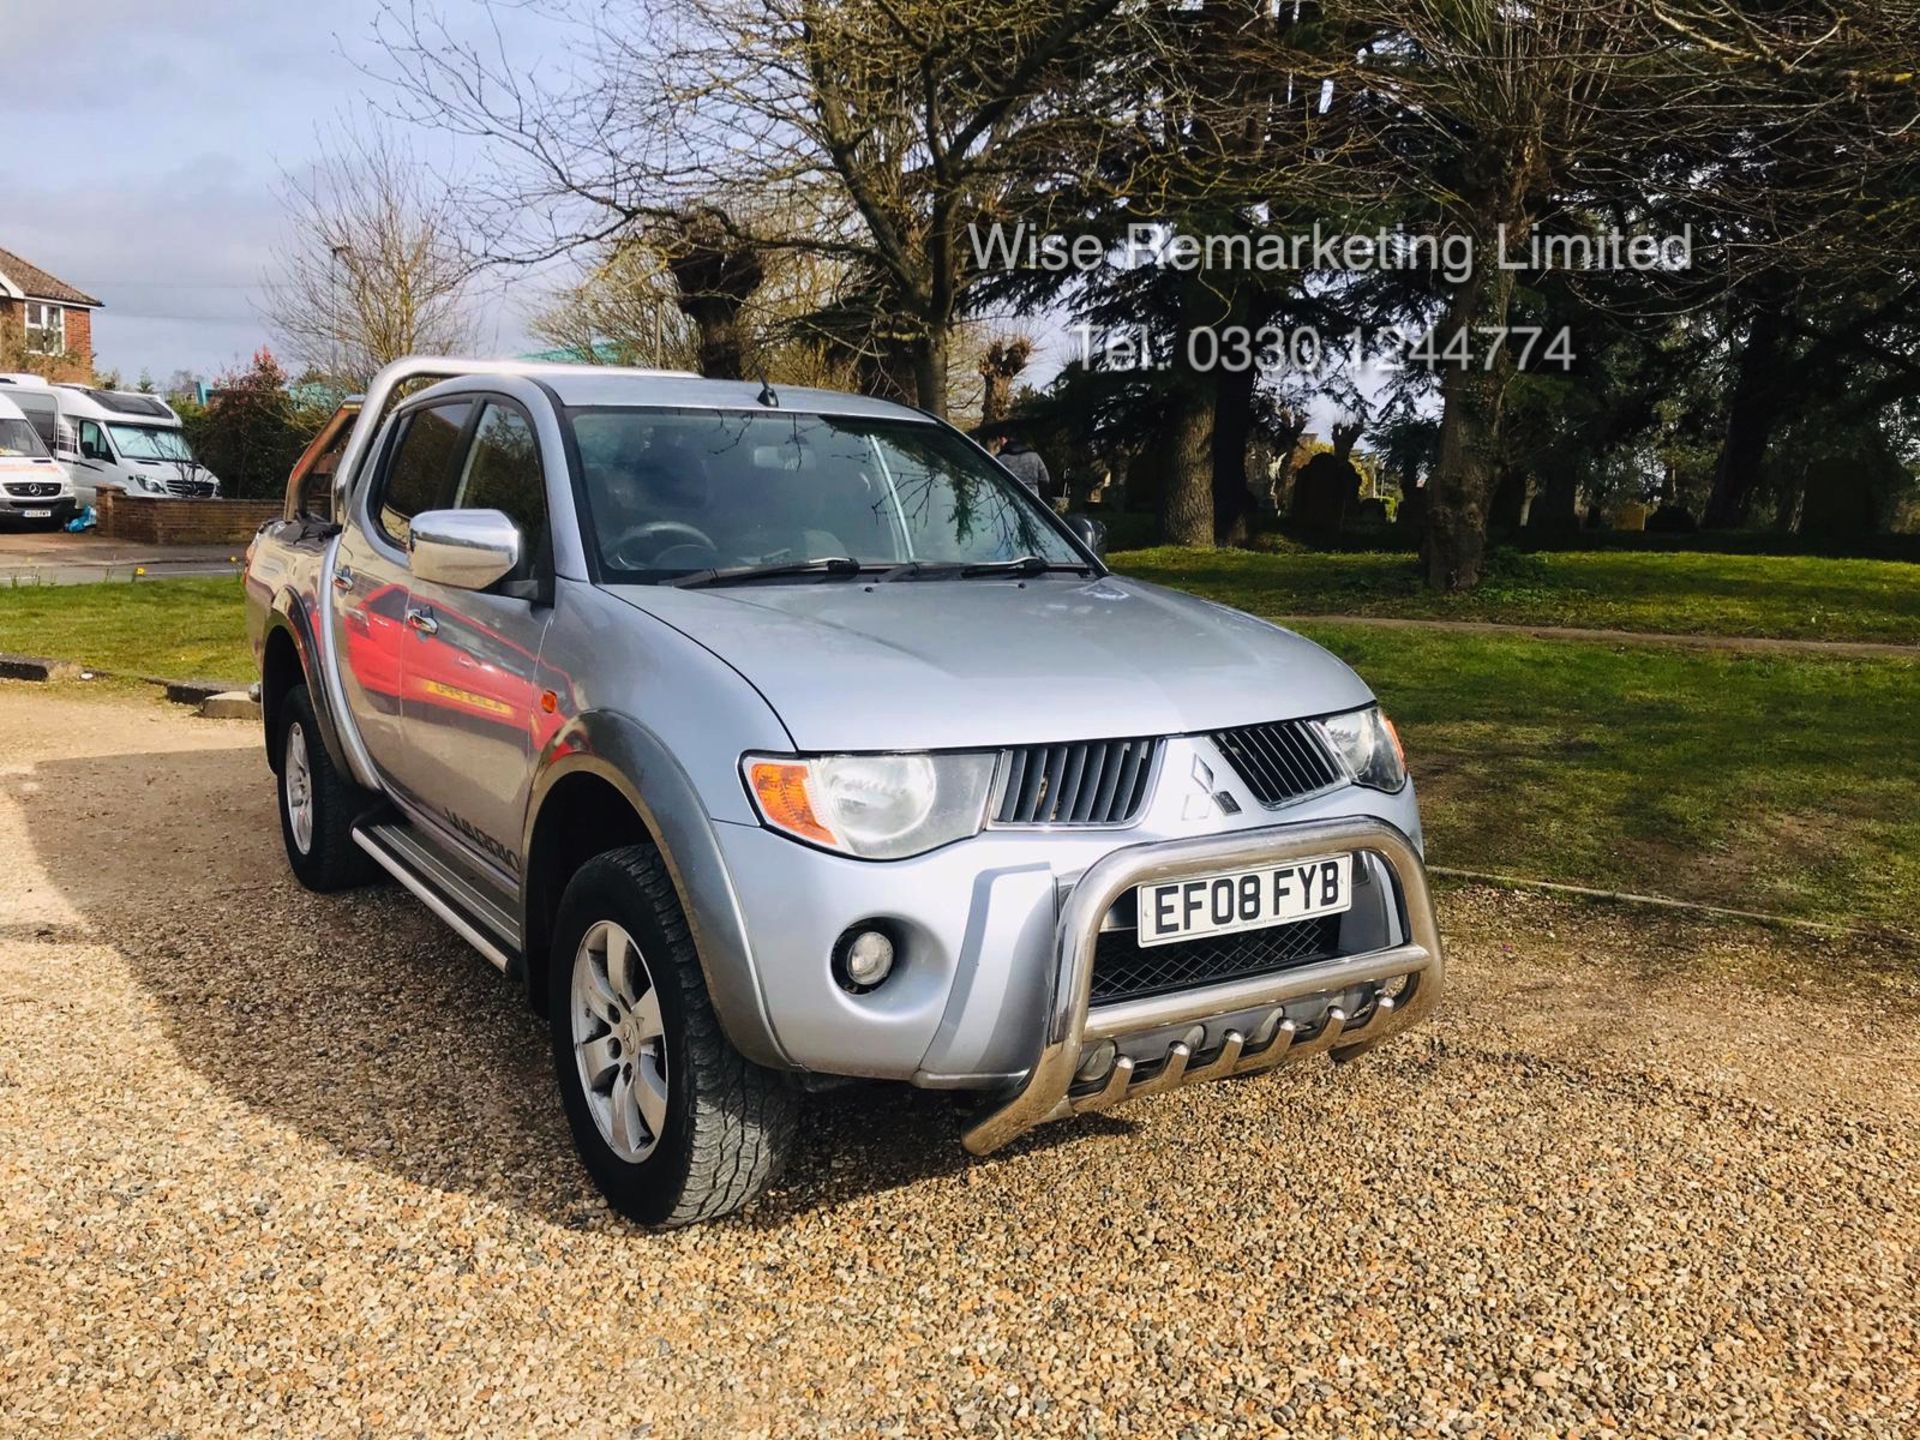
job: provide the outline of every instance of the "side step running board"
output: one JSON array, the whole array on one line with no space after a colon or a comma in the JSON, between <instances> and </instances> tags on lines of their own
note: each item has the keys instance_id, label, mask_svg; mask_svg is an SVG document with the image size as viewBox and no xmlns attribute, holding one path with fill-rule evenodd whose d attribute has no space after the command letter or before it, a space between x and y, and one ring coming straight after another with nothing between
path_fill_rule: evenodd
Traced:
<instances>
[{"instance_id":1,"label":"side step running board","mask_svg":"<svg viewBox=\"0 0 1920 1440\"><path fill-rule=\"evenodd\" d=\"M400 883L503 973L511 970L518 947L518 926L514 919L430 851L403 823L370 823L354 827L352 839Z\"/></svg>"}]
</instances>

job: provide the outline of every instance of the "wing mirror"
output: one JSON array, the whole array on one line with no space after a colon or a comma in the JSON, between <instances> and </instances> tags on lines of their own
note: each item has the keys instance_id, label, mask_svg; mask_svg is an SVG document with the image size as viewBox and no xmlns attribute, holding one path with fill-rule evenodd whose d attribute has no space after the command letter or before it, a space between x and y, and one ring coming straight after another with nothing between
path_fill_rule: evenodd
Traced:
<instances>
[{"instance_id":1,"label":"wing mirror","mask_svg":"<svg viewBox=\"0 0 1920 1440\"><path fill-rule=\"evenodd\" d=\"M1086 515L1074 515L1066 517L1067 526L1086 548L1104 563L1107 549L1107 530L1105 524Z\"/></svg>"},{"instance_id":2,"label":"wing mirror","mask_svg":"<svg viewBox=\"0 0 1920 1440\"><path fill-rule=\"evenodd\" d=\"M464 590L485 590L516 570L520 562L524 542L515 524L503 513L494 509L424 511L410 522L409 548L413 574L418 580Z\"/></svg>"}]
</instances>

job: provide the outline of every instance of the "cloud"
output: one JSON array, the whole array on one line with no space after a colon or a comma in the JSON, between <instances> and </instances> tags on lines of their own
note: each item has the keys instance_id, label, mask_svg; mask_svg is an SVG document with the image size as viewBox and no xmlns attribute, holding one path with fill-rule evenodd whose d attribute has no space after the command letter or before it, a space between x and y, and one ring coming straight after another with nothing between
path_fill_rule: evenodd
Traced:
<instances>
[{"instance_id":1,"label":"cloud","mask_svg":"<svg viewBox=\"0 0 1920 1440\"><path fill-rule=\"evenodd\" d=\"M286 228L278 193L282 172L304 169L330 127L376 89L348 56L364 57L378 1L197 0L191 5L135 0L81 0L24 4L3 1L10 83L0 85L0 244L106 301L94 328L97 361L130 377L145 367L161 378L180 367L212 372L244 358L268 338L264 290ZM519 306L489 304L486 330L505 350L524 344ZM46 85L17 84L24 58L47 55ZM91 38L82 63L56 66L82 31ZM422 154L444 150L446 137L426 136Z\"/></svg>"}]
</instances>

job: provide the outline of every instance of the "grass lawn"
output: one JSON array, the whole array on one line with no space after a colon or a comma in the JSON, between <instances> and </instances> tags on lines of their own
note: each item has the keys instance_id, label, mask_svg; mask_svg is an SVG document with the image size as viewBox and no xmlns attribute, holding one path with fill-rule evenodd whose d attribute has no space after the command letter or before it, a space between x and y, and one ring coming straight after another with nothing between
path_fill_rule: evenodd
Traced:
<instances>
[{"instance_id":1,"label":"grass lawn","mask_svg":"<svg viewBox=\"0 0 1920 1440\"><path fill-rule=\"evenodd\" d=\"M1920 933L1920 751L1908 729L1920 709L1920 662L1747 655L1310 623L1301 628L1357 666L1399 721L1422 792L1434 863ZM251 675L238 580L218 579L0 590L0 648L146 675L243 679ZM1842 578L1801 588L1839 594L1853 583L1865 608L1851 617L1864 633L1887 635L1900 606L1856 576L1900 566L1747 557L1600 555L1550 558L1630 566L1686 563L1836 567ZM1219 557L1219 568L1282 561L1296 586L1315 564L1342 576L1405 561L1384 556ZM1658 611L1652 574L1640 573L1643 613L1657 630L1698 623L1698 608L1684 596ZM1248 598L1212 581L1193 588L1244 605ZM1217 559L1162 551L1147 556L1207 565ZM1297 589L1289 600L1265 608L1300 609Z\"/></svg>"},{"instance_id":2,"label":"grass lawn","mask_svg":"<svg viewBox=\"0 0 1920 1440\"><path fill-rule=\"evenodd\" d=\"M1895 561L1685 552L1498 552L1486 583L1470 596L1444 597L1423 590L1413 555L1383 553L1205 551L1161 548L1115 554L1112 565L1125 573L1184 589L1262 615L1341 614L1832 640L1869 640L1920 644L1920 565Z\"/></svg>"},{"instance_id":3,"label":"grass lawn","mask_svg":"<svg viewBox=\"0 0 1920 1440\"><path fill-rule=\"evenodd\" d=\"M1806 917L1920 930L1920 754L1908 726L1920 709L1920 662L1737 655L1313 623L1301 628L1361 670L1399 725L1419 784L1433 863Z\"/></svg>"},{"instance_id":4,"label":"grass lawn","mask_svg":"<svg viewBox=\"0 0 1920 1440\"><path fill-rule=\"evenodd\" d=\"M249 679L256 669L245 636L240 579L221 577L86 585L0 587L0 652L69 660L104 669L174 679Z\"/></svg>"}]
</instances>

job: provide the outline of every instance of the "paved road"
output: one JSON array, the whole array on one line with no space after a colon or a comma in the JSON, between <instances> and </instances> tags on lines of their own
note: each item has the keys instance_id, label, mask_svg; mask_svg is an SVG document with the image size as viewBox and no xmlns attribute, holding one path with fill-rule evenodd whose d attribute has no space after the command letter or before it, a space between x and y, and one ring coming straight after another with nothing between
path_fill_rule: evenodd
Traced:
<instances>
[{"instance_id":1,"label":"paved road","mask_svg":"<svg viewBox=\"0 0 1920 1440\"><path fill-rule=\"evenodd\" d=\"M238 574L245 545L155 546L107 539L92 533L74 534L0 527L0 586L22 583L67 584Z\"/></svg>"},{"instance_id":2,"label":"paved road","mask_svg":"<svg viewBox=\"0 0 1920 1440\"><path fill-rule=\"evenodd\" d=\"M986 1162L965 1158L941 1097L862 1089L814 1102L796 1168L760 1210L706 1229L654 1237L612 1220L569 1155L539 1028L495 974L395 888L315 898L288 881L255 728L149 705L0 685L0 1434L759 1436L1913 1435L1920 1426L1920 1025L1912 964L1667 917L1468 889L1444 896L1455 976L1441 1017L1421 1034L1360 1061L1176 1093L1093 1122L1045 1129Z\"/></svg>"}]
</instances>

